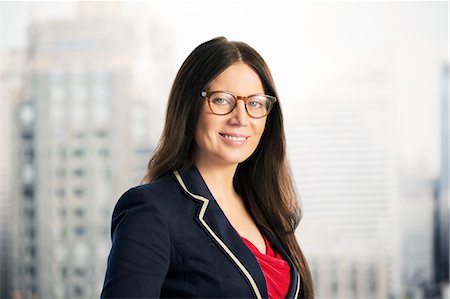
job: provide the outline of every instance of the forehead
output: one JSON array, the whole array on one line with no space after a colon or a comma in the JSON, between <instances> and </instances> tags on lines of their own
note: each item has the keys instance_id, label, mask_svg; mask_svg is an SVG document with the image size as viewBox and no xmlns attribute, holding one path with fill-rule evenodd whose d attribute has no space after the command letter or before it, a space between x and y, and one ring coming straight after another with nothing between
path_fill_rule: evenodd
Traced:
<instances>
[{"instance_id":1,"label":"forehead","mask_svg":"<svg viewBox=\"0 0 450 299\"><path fill-rule=\"evenodd\" d=\"M259 93L264 93L264 89L261 81L258 75L251 67L244 63L240 62L231 65L226 69L217 77L210 83L210 91L216 91L220 90L225 91L229 91L237 95L249 95Z\"/></svg>"}]
</instances>

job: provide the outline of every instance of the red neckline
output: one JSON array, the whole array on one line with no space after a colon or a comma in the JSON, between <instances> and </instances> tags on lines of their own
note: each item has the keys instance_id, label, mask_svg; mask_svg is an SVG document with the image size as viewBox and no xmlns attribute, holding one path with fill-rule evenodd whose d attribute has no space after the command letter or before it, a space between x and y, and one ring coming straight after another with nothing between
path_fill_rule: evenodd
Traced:
<instances>
[{"instance_id":1,"label":"red neckline","mask_svg":"<svg viewBox=\"0 0 450 299\"><path fill-rule=\"evenodd\" d=\"M270 256L270 253L272 253L272 251L269 243L265 236L262 233L263 240L264 238L265 248L265 253L263 253L249 240L241 236L240 236L245 242L246 240L246 244L252 246L256 251L258 253L262 255ZM253 249L252 251L254 251Z\"/></svg>"}]
</instances>

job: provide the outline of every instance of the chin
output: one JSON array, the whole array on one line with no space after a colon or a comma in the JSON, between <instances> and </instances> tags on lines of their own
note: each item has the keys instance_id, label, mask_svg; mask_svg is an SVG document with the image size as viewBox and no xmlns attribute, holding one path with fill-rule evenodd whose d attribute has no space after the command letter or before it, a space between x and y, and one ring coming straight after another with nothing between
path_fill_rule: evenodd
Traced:
<instances>
[{"instance_id":1,"label":"chin","mask_svg":"<svg viewBox=\"0 0 450 299\"><path fill-rule=\"evenodd\" d=\"M228 155L224 157L223 156L223 160L231 164L238 164L243 162L247 160L251 155L244 155L240 154L238 155Z\"/></svg>"}]
</instances>

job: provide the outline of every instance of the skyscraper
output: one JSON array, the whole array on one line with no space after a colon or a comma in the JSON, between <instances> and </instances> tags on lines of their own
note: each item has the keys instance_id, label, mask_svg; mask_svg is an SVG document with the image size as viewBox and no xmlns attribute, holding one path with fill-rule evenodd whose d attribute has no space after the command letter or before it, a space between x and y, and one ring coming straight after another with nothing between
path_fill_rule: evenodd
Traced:
<instances>
[{"instance_id":1,"label":"skyscraper","mask_svg":"<svg viewBox=\"0 0 450 299\"><path fill-rule=\"evenodd\" d=\"M19 50L12 50L6 51L2 49L2 59L3 63L1 72L1 98L0 135L1 139L0 156L0 298L10 298L12 289L12 276L13 270L12 263L14 250L12 240L14 233L14 227L12 224L14 218L14 207L16 196L14 192L16 185L16 154L17 150L16 146L15 137L16 133L14 124L15 124L16 107L20 105L20 102L23 97L24 53Z\"/></svg>"},{"instance_id":2,"label":"skyscraper","mask_svg":"<svg viewBox=\"0 0 450 299\"><path fill-rule=\"evenodd\" d=\"M437 288L440 298L448 298L449 292L449 218L450 216L449 209L449 136L449 70L448 65L445 65L442 72L440 113L441 111L440 124L440 151L441 155L440 164L440 174L436 188L435 199L434 220L434 237L433 241L434 257L434 281Z\"/></svg>"},{"instance_id":3,"label":"skyscraper","mask_svg":"<svg viewBox=\"0 0 450 299\"><path fill-rule=\"evenodd\" d=\"M98 298L102 286L110 243L110 228L111 214L117 198L128 188L137 184L137 173L144 175L145 163L151 149L148 143L148 129L143 121L148 117L148 108L144 101L136 102L131 90L133 61L136 48L136 40L133 27L129 22L116 15L120 10L115 2L101 5L81 3L81 16L75 19L49 21L33 23L29 31L28 64L25 99L20 110L20 177L21 187L16 222L18 230L14 237L17 250L15 260L17 272L14 276L16 296L47 298ZM143 159L142 164L136 163L137 158Z\"/></svg>"},{"instance_id":4,"label":"skyscraper","mask_svg":"<svg viewBox=\"0 0 450 299\"><path fill-rule=\"evenodd\" d=\"M422 172L420 168L408 167L404 166L400 173L399 188L399 196L400 208L398 212L400 231L399 237L400 245L398 258L400 262L401 274L402 296L405 298L424 298L428 287L432 284L433 260L432 240L433 238L433 184L432 179Z\"/></svg>"}]
</instances>

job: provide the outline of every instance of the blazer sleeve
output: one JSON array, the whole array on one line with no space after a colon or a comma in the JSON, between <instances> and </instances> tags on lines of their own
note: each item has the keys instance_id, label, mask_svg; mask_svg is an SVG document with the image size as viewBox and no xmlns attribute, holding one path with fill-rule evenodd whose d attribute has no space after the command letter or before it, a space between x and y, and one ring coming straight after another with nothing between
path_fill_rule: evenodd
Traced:
<instances>
[{"instance_id":1,"label":"blazer sleeve","mask_svg":"<svg viewBox=\"0 0 450 299\"><path fill-rule=\"evenodd\" d=\"M161 207L150 191L137 187L129 190L122 195L115 207L112 218L112 247L108 258L106 274L101 298L152 298L159 297L170 263L170 239L168 225Z\"/></svg>"}]
</instances>

